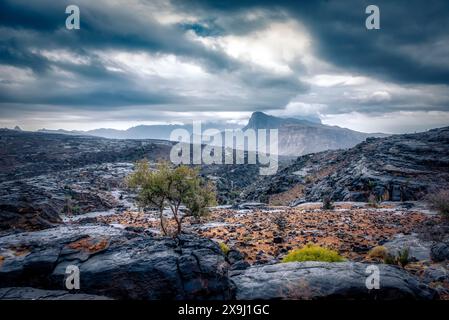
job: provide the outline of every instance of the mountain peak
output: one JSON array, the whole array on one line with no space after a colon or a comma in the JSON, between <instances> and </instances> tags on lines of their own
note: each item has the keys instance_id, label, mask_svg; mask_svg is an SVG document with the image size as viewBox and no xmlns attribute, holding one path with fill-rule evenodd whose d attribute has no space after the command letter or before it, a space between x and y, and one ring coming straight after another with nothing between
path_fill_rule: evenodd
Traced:
<instances>
[{"instance_id":1,"label":"mountain peak","mask_svg":"<svg viewBox=\"0 0 449 320\"><path fill-rule=\"evenodd\" d=\"M268 129L279 128L284 119L269 115L259 111L252 113L247 125L244 129Z\"/></svg>"},{"instance_id":2,"label":"mountain peak","mask_svg":"<svg viewBox=\"0 0 449 320\"><path fill-rule=\"evenodd\" d=\"M290 125L292 124L306 126L313 126L321 124L320 120L310 121L309 119L289 118L283 118L270 115L264 113L259 111L255 111L257 112L252 113L247 125L244 129L277 129L284 125Z\"/></svg>"}]
</instances>

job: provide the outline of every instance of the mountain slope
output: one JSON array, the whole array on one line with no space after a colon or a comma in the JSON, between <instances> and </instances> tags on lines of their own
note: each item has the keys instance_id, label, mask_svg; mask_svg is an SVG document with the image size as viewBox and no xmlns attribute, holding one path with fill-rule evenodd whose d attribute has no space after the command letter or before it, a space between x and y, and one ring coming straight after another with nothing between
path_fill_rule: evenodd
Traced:
<instances>
[{"instance_id":1,"label":"mountain slope","mask_svg":"<svg viewBox=\"0 0 449 320\"><path fill-rule=\"evenodd\" d=\"M343 149L352 147L370 137L386 136L382 134L371 134L363 133L335 126L330 126L304 120L292 118L280 118L268 115L261 112L254 112L247 125L244 129L278 129L278 137L279 155L296 156L328 150Z\"/></svg>"},{"instance_id":2,"label":"mountain slope","mask_svg":"<svg viewBox=\"0 0 449 320\"><path fill-rule=\"evenodd\" d=\"M369 138L364 142L348 150L332 150L299 157L294 163L279 171L276 175L260 178L244 191L243 197L247 199L266 201L281 204L295 204L311 201L320 201L325 196L329 196L336 201L367 201L371 197L379 200L402 201L416 200L422 198L428 193L437 190L449 188L449 127L445 127L415 134L396 135L384 138Z\"/></svg>"}]
</instances>

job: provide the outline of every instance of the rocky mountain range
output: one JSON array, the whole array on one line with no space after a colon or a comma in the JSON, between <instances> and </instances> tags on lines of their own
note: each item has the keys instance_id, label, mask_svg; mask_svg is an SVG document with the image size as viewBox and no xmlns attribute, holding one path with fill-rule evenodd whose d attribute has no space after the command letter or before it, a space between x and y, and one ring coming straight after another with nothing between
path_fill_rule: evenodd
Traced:
<instances>
[{"instance_id":1,"label":"rocky mountain range","mask_svg":"<svg viewBox=\"0 0 449 320\"><path fill-rule=\"evenodd\" d=\"M449 126L421 133L398 135L382 138L370 138L354 147L346 150L332 150L306 155L299 157L291 164L280 170L274 176L259 178L243 192L243 197L246 199L294 205L306 202L321 201L325 195L336 201L368 201L371 197L373 201L409 201L421 199L430 192L448 188L449 184Z\"/></svg>"},{"instance_id":2,"label":"rocky mountain range","mask_svg":"<svg viewBox=\"0 0 449 320\"><path fill-rule=\"evenodd\" d=\"M244 131L248 129L279 129L279 155L288 156L295 156L327 150L349 148L363 141L368 137L379 137L387 135L379 133L368 134L334 126L330 126L322 124L319 118L311 117L289 118L284 118L268 115L262 112L254 112L250 118L246 126L243 127L236 124L207 122L202 125L202 130L212 129L216 129L222 132L226 129L241 129ZM85 131L50 130L42 129L38 132L47 133L54 133L74 135L84 135L95 136L113 139L156 139L169 140L171 132L176 129L186 129L192 136L193 132L193 126L188 124L186 125L142 125L123 130L110 129L104 128Z\"/></svg>"}]
</instances>

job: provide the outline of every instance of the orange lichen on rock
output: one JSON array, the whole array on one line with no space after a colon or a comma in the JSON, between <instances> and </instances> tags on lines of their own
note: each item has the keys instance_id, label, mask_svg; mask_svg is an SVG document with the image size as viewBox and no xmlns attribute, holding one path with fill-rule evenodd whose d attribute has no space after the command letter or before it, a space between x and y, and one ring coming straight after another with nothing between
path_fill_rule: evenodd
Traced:
<instances>
[{"instance_id":1,"label":"orange lichen on rock","mask_svg":"<svg viewBox=\"0 0 449 320\"><path fill-rule=\"evenodd\" d=\"M196 224L194 220L190 218L185 219L185 228L194 232L201 236L207 237L226 244L237 249L243 253L247 261L251 263L258 261L270 260L291 250L312 243L335 250L348 259L364 259L371 248L391 239L398 233L408 234L415 231L427 219L433 219L417 211L392 210L383 205L378 208L360 208L350 203L342 203L336 204L336 210L322 210L322 203L311 203L296 208L286 207L272 207L267 210L262 209L246 210L218 209L211 211L206 221L210 225ZM99 217L99 221L107 223L119 223L153 229L159 229L159 219L151 219L147 213L127 212L119 215ZM276 223L281 215L285 221L282 224Z\"/></svg>"},{"instance_id":2,"label":"orange lichen on rock","mask_svg":"<svg viewBox=\"0 0 449 320\"><path fill-rule=\"evenodd\" d=\"M90 253L96 253L104 250L108 248L109 246L109 239L106 238L96 239L90 237L86 237L76 241L69 244L68 245L69 248L87 251Z\"/></svg>"},{"instance_id":3,"label":"orange lichen on rock","mask_svg":"<svg viewBox=\"0 0 449 320\"><path fill-rule=\"evenodd\" d=\"M16 256L24 256L29 254L30 252L29 248L23 246L20 246L16 247L11 247L9 248L13 253Z\"/></svg>"}]
</instances>

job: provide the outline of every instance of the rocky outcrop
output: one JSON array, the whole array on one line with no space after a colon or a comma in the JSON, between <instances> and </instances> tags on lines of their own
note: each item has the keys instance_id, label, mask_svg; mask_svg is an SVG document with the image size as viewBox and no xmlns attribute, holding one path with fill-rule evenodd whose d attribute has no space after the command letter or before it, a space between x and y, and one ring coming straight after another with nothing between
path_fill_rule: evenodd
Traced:
<instances>
[{"instance_id":1,"label":"rocky outcrop","mask_svg":"<svg viewBox=\"0 0 449 320\"><path fill-rule=\"evenodd\" d=\"M281 118L265 114L261 112L254 112L243 130L252 129L256 130L261 129L278 129L278 149L279 155L288 156L298 156L310 153L319 152L325 150L332 150L352 147L363 141L368 137L377 136L386 136L382 134L370 134L354 131L349 129L325 125L318 122L294 118Z\"/></svg>"},{"instance_id":2,"label":"rocky outcrop","mask_svg":"<svg viewBox=\"0 0 449 320\"><path fill-rule=\"evenodd\" d=\"M111 299L103 296L90 295L86 294L76 294L61 290L45 290L27 287L14 287L10 288L0 288L0 300L109 300Z\"/></svg>"},{"instance_id":3,"label":"rocky outcrop","mask_svg":"<svg viewBox=\"0 0 449 320\"><path fill-rule=\"evenodd\" d=\"M80 287L82 293L125 299L228 299L233 296L232 285L228 278L228 269L229 265L217 244L210 240L188 235L183 235L176 239L168 238L154 238L141 233L132 232L102 225L85 225L81 226L62 226L35 232L29 232L0 237L0 287L30 287L48 290L64 290L64 280L67 266L74 265L80 269Z\"/></svg>"},{"instance_id":4,"label":"rocky outcrop","mask_svg":"<svg viewBox=\"0 0 449 320\"><path fill-rule=\"evenodd\" d=\"M386 299L422 299L426 300L438 298L436 292L420 282L415 278L397 267L380 264L376 265L380 272L380 288L368 290L365 282L370 272L366 271L369 264L350 262L335 263L315 262L294 262L260 266L254 266L242 271L232 271L232 279L236 286L236 299Z\"/></svg>"},{"instance_id":5,"label":"rocky outcrop","mask_svg":"<svg viewBox=\"0 0 449 320\"><path fill-rule=\"evenodd\" d=\"M419 238L417 234L413 234L407 235L400 234L396 235L394 239L383 244L390 254L396 255L400 252L406 249L408 250L408 257L410 261L430 260L430 254L432 242L423 240Z\"/></svg>"},{"instance_id":6,"label":"rocky outcrop","mask_svg":"<svg viewBox=\"0 0 449 320\"><path fill-rule=\"evenodd\" d=\"M243 191L243 198L255 201L269 201L276 197L293 200L283 204L295 205L306 202L321 201L324 196L328 196L334 201L367 201L371 199L379 201L409 201L422 199L427 193L437 190L449 188L449 127L414 134L396 135L385 138L370 138L354 147L347 150L327 151L300 157L292 164L278 171L277 175L266 177L261 177Z\"/></svg>"},{"instance_id":7,"label":"rocky outcrop","mask_svg":"<svg viewBox=\"0 0 449 320\"><path fill-rule=\"evenodd\" d=\"M430 253L432 260L439 262L447 260L449 260L449 243L447 240L446 242L442 242L436 243L431 247L431 253Z\"/></svg>"}]
</instances>

